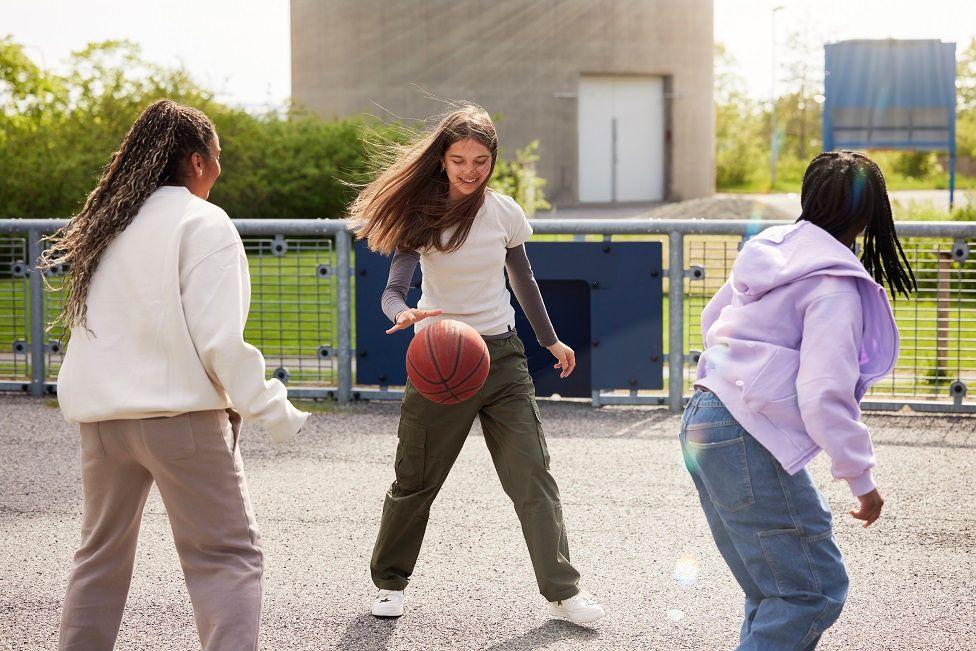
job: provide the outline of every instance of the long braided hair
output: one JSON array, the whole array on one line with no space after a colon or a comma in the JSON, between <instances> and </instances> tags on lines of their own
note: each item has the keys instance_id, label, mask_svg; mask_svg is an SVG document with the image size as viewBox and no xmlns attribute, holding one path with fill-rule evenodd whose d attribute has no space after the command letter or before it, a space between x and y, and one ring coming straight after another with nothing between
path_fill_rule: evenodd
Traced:
<instances>
[{"instance_id":1,"label":"long braided hair","mask_svg":"<svg viewBox=\"0 0 976 651\"><path fill-rule=\"evenodd\" d=\"M43 252L38 267L43 270L64 264L67 270L62 288L68 293L62 312L52 324L68 327L86 327L88 289L101 256L109 245L129 224L144 202L156 189L165 184L182 185L185 173L184 162L192 153L200 153L208 162L213 159L216 134L213 124L203 112L163 98L149 105L135 122L112 157L97 185L88 196L83 208L67 225L46 239L51 245Z\"/></svg>"},{"instance_id":2,"label":"long braided hair","mask_svg":"<svg viewBox=\"0 0 976 651\"><path fill-rule=\"evenodd\" d=\"M848 246L852 246L859 234L864 232L864 243L861 261L878 284L888 284L893 296L900 293L908 297L910 292L917 289L916 279L897 236L883 173L872 160L860 152L843 150L821 153L812 160L804 174L801 193L801 215L797 221L805 220L815 224Z\"/></svg>"}]
</instances>

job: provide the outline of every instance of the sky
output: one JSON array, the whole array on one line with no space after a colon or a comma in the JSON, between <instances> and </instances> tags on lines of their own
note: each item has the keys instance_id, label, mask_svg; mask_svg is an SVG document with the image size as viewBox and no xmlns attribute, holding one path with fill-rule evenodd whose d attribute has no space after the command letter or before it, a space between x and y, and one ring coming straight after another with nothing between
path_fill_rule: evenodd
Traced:
<instances>
[{"instance_id":1,"label":"sky","mask_svg":"<svg viewBox=\"0 0 976 651\"><path fill-rule=\"evenodd\" d=\"M254 109L282 103L290 94L290 0L0 0L0 36L8 34L27 47L27 55L43 66L57 69L71 52L91 41L126 38L141 44L145 58L161 64L186 66L203 85L215 91L220 99ZM976 0L714 0L715 40L723 43L736 61L748 93L758 98L768 98L772 84L771 54L783 63L791 32L803 35L818 63L823 42L859 38L934 38L957 42L960 50L976 35ZM773 29L773 7L783 7L775 12L775 41Z\"/></svg>"},{"instance_id":2,"label":"sky","mask_svg":"<svg viewBox=\"0 0 976 651\"><path fill-rule=\"evenodd\" d=\"M854 39L936 39L957 43L957 52L963 50L976 35L976 0L714 0L715 40L724 44L736 61L749 93L758 98L769 98L772 84L773 25L773 8L780 7L775 13L775 58L782 63L788 58L787 50L792 32L801 35L812 50L816 65L822 70L823 54L822 45L826 42ZM784 74L781 70L776 83L781 87Z\"/></svg>"},{"instance_id":3,"label":"sky","mask_svg":"<svg viewBox=\"0 0 976 651\"><path fill-rule=\"evenodd\" d=\"M218 93L218 98L251 108L280 103L290 95L290 0L0 0L0 36L9 35L26 47L26 54L43 67L58 68L72 51L80 49L89 42L111 39L129 39L140 44L146 59L161 64L186 67L201 84Z\"/></svg>"}]
</instances>

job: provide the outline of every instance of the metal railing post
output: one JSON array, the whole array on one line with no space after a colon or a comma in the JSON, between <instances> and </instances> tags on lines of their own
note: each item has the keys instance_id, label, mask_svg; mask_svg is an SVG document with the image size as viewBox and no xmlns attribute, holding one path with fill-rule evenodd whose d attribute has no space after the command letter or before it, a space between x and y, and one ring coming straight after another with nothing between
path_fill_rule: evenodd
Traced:
<instances>
[{"instance_id":1,"label":"metal railing post","mask_svg":"<svg viewBox=\"0 0 976 651\"><path fill-rule=\"evenodd\" d=\"M45 345L44 290L42 273L38 267L41 251L41 231L31 228L28 232L29 284L30 344L31 374L30 395L35 396L45 395L46 368L45 357Z\"/></svg>"},{"instance_id":2,"label":"metal railing post","mask_svg":"<svg viewBox=\"0 0 976 651\"><path fill-rule=\"evenodd\" d=\"M351 278L352 270L350 264L351 237L349 232L344 229L336 232L336 239L338 288L337 304L338 318L338 389L337 396L339 404L345 405L350 402L352 394L352 362L351 307L352 296L351 289Z\"/></svg>"},{"instance_id":3,"label":"metal railing post","mask_svg":"<svg viewBox=\"0 0 976 651\"><path fill-rule=\"evenodd\" d=\"M679 413L683 408L684 380L684 324L683 313L684 269L684 234L679 231L672 231L669 235L669 261L668 266L669 292L669 336L668 369L668 406L671 413Z\"/></svg>"}]
</instances>

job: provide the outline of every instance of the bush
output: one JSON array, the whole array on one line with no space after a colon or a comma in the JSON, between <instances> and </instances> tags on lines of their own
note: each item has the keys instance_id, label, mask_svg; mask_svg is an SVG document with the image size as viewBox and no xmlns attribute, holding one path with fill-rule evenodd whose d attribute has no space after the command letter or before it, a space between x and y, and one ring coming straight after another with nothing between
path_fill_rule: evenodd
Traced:
<instances>
[{"instance_id":1,"label":"bush","mask_svg":"<svg viewBox=\"0 0 976 651\"><path fill-rule=\"evenodd\" d=\"M938 161L938 157L935 152L923 151L909 151L897 154L893 159L892 169L899 174L909 177L921 178L944 173Z\"/></svg>"},{"instance_id":2,"label":"bush","mask_svg":"<svg viewBox=\"0 0 976 651\"><path fill-rule=\"evenodd\" d=\"M964 205L957 205L951 212L945 207L936 206L926 202L911 201L906 205L897 200L892 201L892 212L895 219L899 221L950 221L971 222L976 221L976 193L968 192L969 202Z\"/></svg>"},{"instance_id":3,"label":"bush","mask_svg":"<svg viewBox=\"0 0 976 651\"><path fill-rule=\"evenodd\" d=\"M202 110L213 120L221 142L223 173L210 198L235 218L330 218L342 216L355 191L355 183L365 180L370 154L366 140L397 140L403 134L399 127L355 118L326 120L292 106L255 114L217 102L209 91L199 86L185 70L159 67L143 60L137 45L123 40L92 44L71 56L68 73L61 76L37 67L24 53L23 47L8 38L0 39L0 179L0 218L32 217L37 218L69 217L79 210L120 142L142 110L154 100L166 97ZM493 183L500 184L529 212L537 207L547 207L541 189L545 181L531 175L537 146L536 142L516 154L515 162L499 161Z\"/></svg>"},{"instance_id":4,"label":"bush","mask_svg":"<svg viewBox=\"0 0 976 651\"><path fill-rule=\"evenodd\" d=\"M535 164L538 160L538 141L533 141L524 148L516 151L515 159L511 161L505 161L499 155L490 183L490 187L502 193L513 197L523 209L527 216L531 218L537 209L546 210L552 206L545 200L544 189L546 180L537 176L535 172Z\"/></svg>"},{"instance_id":5,"label":"bush","mask_svg":"<svg viewBox=\"0 0 976 651\"><path fill-rule=\"evenodd\" d=\"M273 114L255 116L239 111L217 113L213 118L221 139L223 175L214 187L210 199L236 218L333 218L342 216L355 191L349 184L360 179L366 168L366 152L361 138L365 123L357 119L326 121L307 114L292 114L288 120Z\"/></svg>"},{"instance_id":6,"label":"bush","mask_svg":"<svg viewBox=\"0 0 976 651\"><path fill-rule=\"evenodd\" d=\"M766 153L761 133L762 123L752 112L752 108L744 96L738 95L730 103L716 106L716 186L720 189L734 188L750 184L762 173L762 169L768 157Z\"/></svg>"}]
</instances>

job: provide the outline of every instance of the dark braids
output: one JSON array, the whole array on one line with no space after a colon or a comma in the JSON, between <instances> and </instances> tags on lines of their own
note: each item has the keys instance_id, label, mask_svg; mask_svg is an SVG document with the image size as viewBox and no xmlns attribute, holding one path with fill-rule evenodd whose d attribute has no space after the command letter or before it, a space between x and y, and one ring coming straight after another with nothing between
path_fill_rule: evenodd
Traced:
<instances>
[{"instance_id":1,"label":"dark braids","mask_svg":"<svg viewBox=\"0 0 976 651\"><path fill-rule=\"evenodd\" d=\"M805 220L815 224L846 245L851 246L863 230L864 236L864 249L861 261L874 279L880 284L887 284L894 296L900 293L908 297L910 292L917 289L916 279L897 236L883 174L876 164L862 153L847 150L820 153L809 165L802 180L801 201L802 213L797 221Z\"/></svg>"},{"instance_id":2,"label":"dark braids","mask_svg":"<svg viewBox=\"0 0 976 651\"><path fill-rule=\"evenodd\" d=\"M69 293L63 311L55 321L69 328L75 326L86 327L86 304L88 289L99 260L108 245L126 228L150 194L163 184L182 185L186 171L182 166L187 157L196 151L209 161L213 157L216 134L212 123L201 111L164 99L155 102L146 108L133 125L112 158L95 188L89 195L82 210L63 228L47 239L52 245L42 253L39 268L46 269L62 264L67 266L63 288Z\"/></svg>"}]
</instances>

